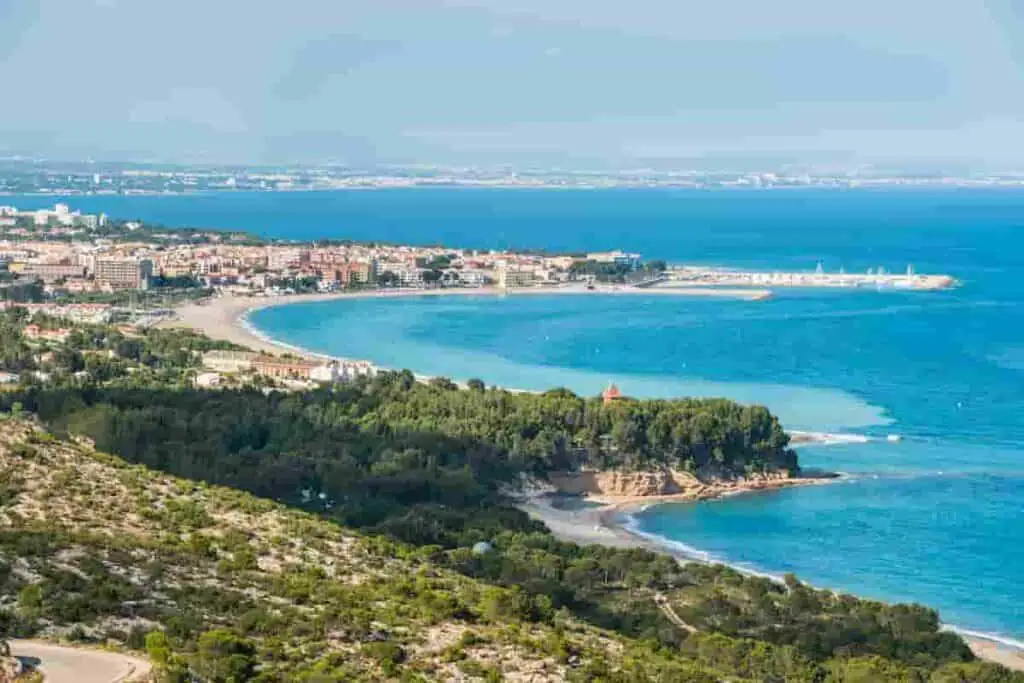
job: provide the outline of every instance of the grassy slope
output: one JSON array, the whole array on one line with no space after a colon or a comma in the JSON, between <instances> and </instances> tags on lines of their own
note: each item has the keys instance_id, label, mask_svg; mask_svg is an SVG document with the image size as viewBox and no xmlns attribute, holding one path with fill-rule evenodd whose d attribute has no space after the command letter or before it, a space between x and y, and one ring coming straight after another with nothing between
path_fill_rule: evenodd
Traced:
<instances>
[{"instance_id":1,"label":"grassy slope","mask_svg":"<svg viewBox=\"0 0 1024 683\"><path fill-rule=\"evenodd\" d=\"M232 490L206 486L153 472L93 451L89 446L59 441L26 422L8 419L0 424L0 606L18 615L18 629L38 628L40 635L140 646L143 631L163 627L183 651L189 651L200 631L216 628L240 629L256 642L263 675L278 673L281 680L344 680L418 674L430 680L485 679L500 670L506 680L563 681L581 661L609 660L614 666L635 644L564 617L551 626L503 619L500 604L512 593L436 568L420 553L376 539L362 537L326 521Z\"/></svg>"},{"instance_id":2,"label":"grassy slope","mask_svg":"<svg viewBox=\"0 0 1024 683\"><path fill-rule=\"evenodd\" d=\"M260 681L420 680L599 681L853 681L898 680L937 683L1020 680L992 665L950 664L928 675L873 657L830 661L815 667L794 650L784 632L771 634L756 626L767 616L790 623L796 634L821 634L833 618L823 605L824 623L788 620L795 599L824 601L823 597L798 591L788 594L729 573L691 566L691 572L714 574L662 598L674 615L704 631L690 636L673 652L583 623L563 611L537 622L521 619L523 594L461 576L434 563L437 547L414 548L359 534L326 520L236 491L172 477L95 452L89 444L60 441L27 421L7 417L0 420L0 628L6 619L13 634L80 640L142 649L146 633L158 628L166 633L178 665L195 666L202 632L228 628L254 645ZM755 604L762 615L753 621L738 618L739 605ZM653 596L621 590L621 600L644 601ZM742 640L753 635L775 643Z\"/></svg>"}]
</instances>

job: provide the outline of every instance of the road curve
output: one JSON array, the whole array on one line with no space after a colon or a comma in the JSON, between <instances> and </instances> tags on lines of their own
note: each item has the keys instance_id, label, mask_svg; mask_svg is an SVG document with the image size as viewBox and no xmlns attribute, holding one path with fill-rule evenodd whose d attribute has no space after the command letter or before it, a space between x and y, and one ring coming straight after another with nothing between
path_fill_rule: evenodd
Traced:
<instances>
[{"instance_id":1,"label":"road curve","mask_svg":"<svg viewBox=\"0 0 1024 683\"><path fill-rule=\"evenodd\" d=\"M151 665L144 660L112 652L91 649L67 647L34 640L10 640L12 655L32 662L44 676L45 683L125 683L144 680L151 670Z\"/></svg>"}]
</instances>

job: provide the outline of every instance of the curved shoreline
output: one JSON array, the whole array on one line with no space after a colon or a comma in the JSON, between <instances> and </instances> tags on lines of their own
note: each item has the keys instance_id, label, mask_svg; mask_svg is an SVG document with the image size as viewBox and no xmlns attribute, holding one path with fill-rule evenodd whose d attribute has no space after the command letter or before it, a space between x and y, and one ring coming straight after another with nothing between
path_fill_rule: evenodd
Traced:
<instances>
[{"instance_id":1,"label":"curved shoreline","mask_svg":"<svg viewBox=\"0 0 1024 683\"><path fill-rule=\"evenodd\" d=\"M533 518L544 523L555 537L561 540L582 545L598 544L622 548L636 548L669 555L680 562L695 562L724 564L742 573L779 581L778 575L744 566L737 563L715 558L711 554L675 540L641 531L631 525L632 513L656 505L694 503L735 495L751 495L793 486L826 484L843 480L839 477L830 479L782 480L774 486L738 488L728 493L700 497L689 494L674 494L662 496L604 497L587 498L602 505L582 510L565 510L554 507L547 498L547 493L528 496L517 506ZM1024 642L1004 636L965 628L952 624L942 624L942 628L959 634L978 658L1001 665L1016 671L1024 671Z\"/></svg>"},{"instance_id":2,"label":"curved shoreline","mask_svg":"<svg viewBox=\"0 0 1024 683\"><path fill-rule=\"evenodd\" d=\"M248 313L268 307L342 299L395 298L442 296L483 296L569 294L640 295L644 294L687 296L691 292L624 288L588 290L584 288L562 288L554 287L505 290L494 288L437 290L406 290L273 296L269 297L220 297L203 305L189 304L177 309L179 320L164 325L192 328L212 338L227 341L268 353L288 353L316 361L331 360L351 360L312 351L276 340L256 329L247 319ZM652 504L698 502L702 499L684 494L674 494L667 496L635 497L615 500L602 498L592 500L605 504L583 514L555 509L534 497L520 503L520 508L546 524L553 534L560 539L582 544L598 543L618 547L634 547L665 553L685 561L713 561L708 554L692 547L682 552L672 544L685 545L668 539L653 538L629 528L619 520L619 516L639 507ZM978 657L1024 672L1024 644L1007 637L944 625L962 636ZM693 295L732 298L737 292L717 290L699 290ZM837 436L806 432L804 444L838 443L814 438ZM775 486L735 490L727 495L742 495L781 488ZM787 486L827 483L836 479L807 479ZM744 299L758 299L746 290ZM730 565L741 571L752 571L747 568ZM859 442L864 436L850 435Z\"/></svg>"},{"instance_id":3,"label":"curved shoreline","mask_svg":"<svg viewBox=\"0 0 1024 683\"><path fill-rule=\"evenodd\" d=\"M186 304L176 309L178 320L161 325L192 328L214 339L222 340L270 353L286 352L317 360L334 359L334 356L315 352L275 340L257 330L247 321L246 316L254 311L275 306L347 299L381 299L423 297L475 296L503 297L508 296L571 295L629 296L666 296L714 298L747 301L759 301L771 296L771 291L766 289L692 287L662 290L614 285L601 285L592 290L582 286L557 286L503 289L495 287L437 289L403 289L266 296L262 297L222 296L211 299L202 304Z\"/></svg>"}]
</instances>

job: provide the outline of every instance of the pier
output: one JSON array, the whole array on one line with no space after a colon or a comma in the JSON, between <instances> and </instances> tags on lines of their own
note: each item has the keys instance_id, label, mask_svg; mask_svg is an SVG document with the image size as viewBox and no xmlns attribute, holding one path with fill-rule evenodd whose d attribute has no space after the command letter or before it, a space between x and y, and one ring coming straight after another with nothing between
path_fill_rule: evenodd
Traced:
<instances>
[{"instance_id":1,"label":"pier","mask_svg":"<svg viewBox=\"0 0 1024 683\"><path fill-rule=\"evenodd\" d=\"M807 272L749 271L693 266L678 266L669 268L663 281L647 285L660 288L706 286L840 288L865 288L928 291L948 289L956 286L957 282L952 276L941 274L918 274L909 265L905 273L889 273L880 268L876 271L871 269L863 273L849 273L842 271L835 273L826 273L820 265L816 270Z\"/></svg>"}]
</instances>

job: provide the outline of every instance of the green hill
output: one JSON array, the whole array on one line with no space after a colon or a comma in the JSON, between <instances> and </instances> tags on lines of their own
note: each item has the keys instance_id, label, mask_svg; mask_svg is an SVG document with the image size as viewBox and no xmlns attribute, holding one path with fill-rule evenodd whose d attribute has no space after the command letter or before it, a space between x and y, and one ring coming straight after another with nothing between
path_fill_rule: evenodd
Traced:
<instances>
[{"instance_id":1,"label":"green hill","mask_svg":"<svg viewBox=\"0 0 1024 683\"><path fill-rule=\"evenodd\" d=\"M724 569L677 565L668 558L641 551L578 548L541 533L496 534L491 551L476 556L468 547L417 546L347 528L327 519L235 490L178 478L96 452L86 441L60 440L27 420L9 417L0 422L0 627L7 635L66 639L148 651L165 680L248 681L444 680L577 681L786 681L1002 681L1019 680L998 667L971 662L958 638L937 635L926 611L906 615L886 637L900 646L874 650L865 642L878 636L878 619L893 620L889 608L848 598L859 609L856 633L846 632L849 656L837 656L828 639L809 645L737 618L746 602L758 599L764 613L781 610L804 617L788 621L797 631L818 632L827 623L845 624L846 607L822 604L819 592L795 593L756 584ZM577 584L579 595L563 596L565 583ZM546 593L535 582L543 573L551 577Z\"/></svg>"}]
</instances>

